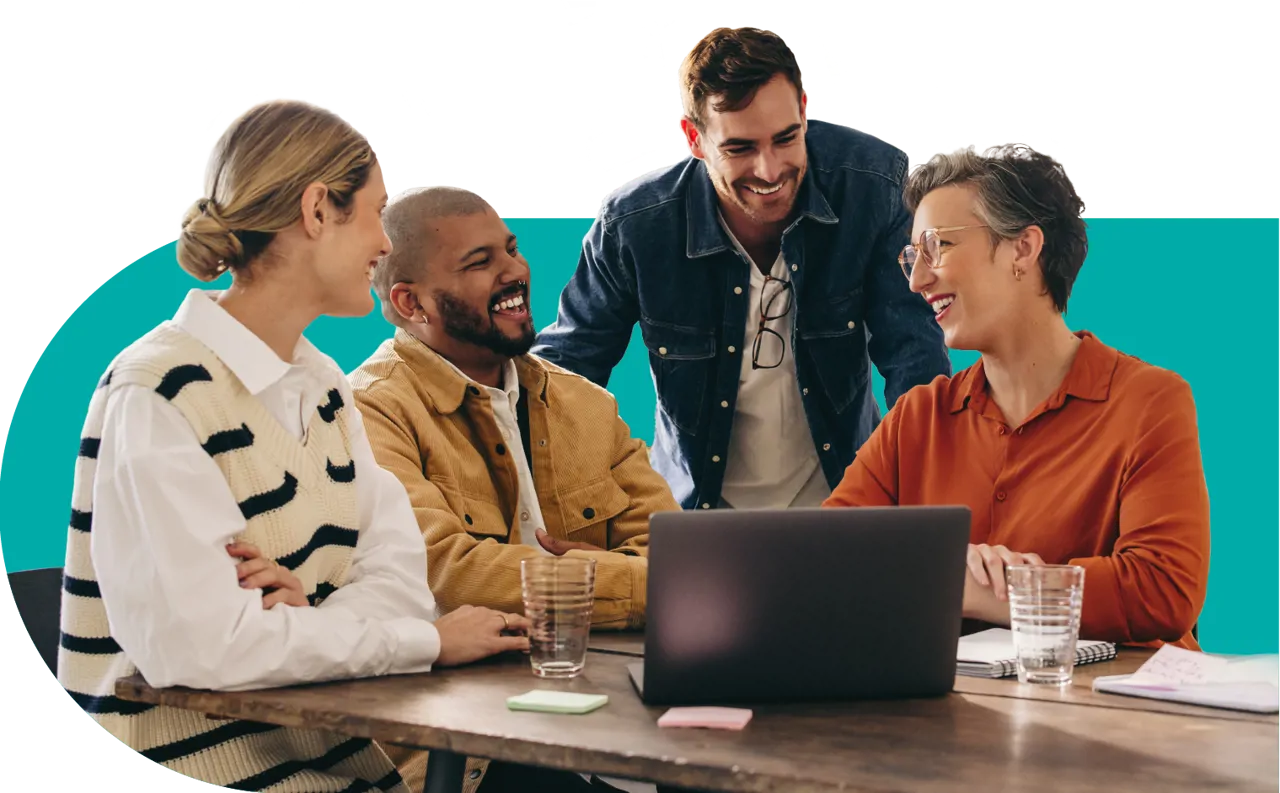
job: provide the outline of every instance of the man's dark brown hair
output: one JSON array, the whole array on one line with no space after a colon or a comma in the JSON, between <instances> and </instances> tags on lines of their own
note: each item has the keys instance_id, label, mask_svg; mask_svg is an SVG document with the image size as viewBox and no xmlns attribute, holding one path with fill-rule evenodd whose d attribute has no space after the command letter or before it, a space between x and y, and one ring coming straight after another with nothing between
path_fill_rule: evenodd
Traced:
<instances>
[{"instance_id":1,"label":"man's dark brown hair","mask_svg":"<svg viewBox=\"0 0 1280 793\"><path fill-rule=\"evenodd\" d=\"M717 112L736 111L749 105L759 88L781 73L795 86L798 101L803 92L800 70L793 54L781 38L771 32L753 28L718 28L704 37L685 58L680 69L681 92L685 115L699 130L705 129L707 101L712 99L712 109Z\"/></svg>"}]
</instances>

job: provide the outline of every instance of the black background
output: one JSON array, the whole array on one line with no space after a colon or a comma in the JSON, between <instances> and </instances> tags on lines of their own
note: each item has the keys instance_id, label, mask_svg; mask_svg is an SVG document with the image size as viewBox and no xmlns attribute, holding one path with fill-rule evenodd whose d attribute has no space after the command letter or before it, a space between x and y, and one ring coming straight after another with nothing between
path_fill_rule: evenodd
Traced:
<instances>
[{"instance_id":1,"label":"black background","mask_svg":"<svg viewBox=\"0 0 1280 793\"><path fill-rule=\"evenodd\" d=\"M463 183L486 194L505 215L592 215L604 189L685 153L674 121L676 60L696 36L719 22L765 24L780 30L801 57L815 116L855 123L905 147L916 159L947 145L1019 136L1063 157L1095 215L1275 215L1277 207L1265 132L1271 86L1256 78L1263 54L1236 32L1230 43L1214 42L1202 17L1193 36L1162 14L1157 27L1122 28L1096 7L1077 30L1010 7L930 13L909 5L786 4L791 13L736 13L624 3L603 2L594 17L571 29L563 23L586 12L565 12L557 3L521 4L313 4L300 19L293 3L157 5L153 13L115 8L10 26L6 115L8 162L8 348L14 355L8 405L52 330L106 276L169 237L173 216L192 195L207 144L205 125L221 106L227 116L261 92L324 98L368 132L383 158L392 191L413 183ZM201 789L124 751L62 696L8 609L10 729L6 788L29 769L43 788L120 782L132 788ZM656 20L682 18L662 35L668 65L639 59L650 39L647 27ZM578 160L597 104L609 105L606 133L593 148L594 166ZM818 36L850 73L828 79ZM599 169L648 148L658 152L610 174ZM65 531L63 527L5 526L4 532ZM429 123L419 105L424 96L439 123ZM1222 240L1225 249L1238 249L1243 240ZM1051 133L1070 153L1046 141ZM407 87L413 109L400 99Z\"/></svg>"}]
</instances>

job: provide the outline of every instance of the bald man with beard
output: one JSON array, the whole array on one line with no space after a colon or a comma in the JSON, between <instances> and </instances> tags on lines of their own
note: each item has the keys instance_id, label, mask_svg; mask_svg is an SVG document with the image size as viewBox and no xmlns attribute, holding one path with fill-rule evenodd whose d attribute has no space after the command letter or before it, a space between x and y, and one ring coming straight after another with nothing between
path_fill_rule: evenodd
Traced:
<instances>
[{"instance_id":1,"label":"bald man with beard","mask_svg":"<svg viewBox=\"0 0 1280 793\"><path fill-rule=\"evenodd\" d=\"M408 490L428 547L430 579L443 610L463 605L500 604L512 611L521 611L519 560L550 554L588 557L597 560L595 628L638 628L644 624L648 516L659 510L679 510L665 481L649 466L646 442L632 437L610 392L528 353L535 337L529 304L530 268L507 225L487 203L472 193L451 188L428 188L404 193L388 204L383 220L394 250L375 270L374 287L395 334L351 375L356 402L364 417L379 464L397 474Z\"/></svg>"}]
</instances>

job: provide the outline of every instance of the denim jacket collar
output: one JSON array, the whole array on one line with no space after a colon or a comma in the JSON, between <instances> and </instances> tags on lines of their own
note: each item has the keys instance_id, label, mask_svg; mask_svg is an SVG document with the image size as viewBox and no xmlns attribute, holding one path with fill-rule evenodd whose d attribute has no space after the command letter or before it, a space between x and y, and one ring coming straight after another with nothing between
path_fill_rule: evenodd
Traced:
<instances>
[{"instance_id":1,"label":"denim jacket collar","mask_svg":"<svg viewBox=\"0 0 1280 793\"><path fill-rule=\"evenodd\" d=\"M692 177L688 198L686 256L691 259L703 257L729 249L731 245L717 219L719 208L719 198L712 184L704 162L699 161ZM797 202L799 209L797 218L808 217L817 222L831 224L838 223L838 218L818 188L812 174L812 161L801 184Z\"/></svg>"}]
</instances>

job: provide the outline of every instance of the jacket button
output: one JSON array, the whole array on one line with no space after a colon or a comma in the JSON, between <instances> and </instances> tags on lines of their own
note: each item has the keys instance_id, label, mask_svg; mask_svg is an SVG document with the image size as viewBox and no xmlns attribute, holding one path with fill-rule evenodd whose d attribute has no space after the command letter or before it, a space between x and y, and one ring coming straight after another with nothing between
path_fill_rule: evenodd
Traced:
<instances>
[{"instance_id":1,"label":"jacket button","mask_svg":"<svg viewBox=\"0 0 1280 793\"><path fill-rule=\"evenodd\" d=\"M482 772L478 769L473 769L469 775L470 779L474 780L479 778Z\"/></svg>"},{"instance_id":2,"label":"jacket button","mask_svg":"<svg viewBox=\"0 0 1280 793\"><path fill-rule=\"evenodd\" d=\"M727 408L729 405L728 401L722 401L720 404L722 408Z\"/></svg>"},{"instance_id":3,"label":"jacket button","mask_svg":"<svg viewBox=\"0 0 1280 793\"><path fill-rule=\"evenodd\" d=\"M997 491L996 496L997 500L1002 502L1006 500L1006 495L1005 491Z\"/></svg>"},{"instance_id":4,"label":"jacket button","mask_svg":"<svg viewBox=\"0 0 1280 793\"><path fill-rule=\"evenodd\" d=\"M464 520L468 525L472 525L473 521L472 517L468 514L464 514Z\"/></svg>"},{"instance_id":5,"label":"jacket button","mask_svg":"<svg viewBox=\"0 0 1280 793\"><path fill-rule=\"evenodd\" d=\"M469 386L467 390L470 394L479 396L479 389L474 386Z\"/></svg>"},{"instance_id":6,"label":"jacket button","mask_svg":"<svg viewBox=\"0 0 1280 793\"><path fill-rule=\"evenodd\" d=\"M589 508L584 509L582 514L584 518L590 520L595 517L595 512L593 508L587 507Z\"/></svg>"},{"instance_id":7,"label":"jacket button","mask_svg":"<svg viewBox=\"0 0 1280 793\"><path fill-rule=\"evenodd\" d=\"M848 328L852 329L856 326L856 322L854 321L849 321L847 325L849 327Z\"/></svg>"},{"instance_id":8,"label":"jacket button","mask_svg":"<svg viewBox=\"0 0 1280 793\"><path fill-rule=\"evenodd\" d=\"M721 457L717 455L713 455L712 460L712 462L716 463L720 462Z\"/></svg>"},{"instance_id":9,"label":"jacket button","mask_svg":"<svg viewBox=\"0 0 1280 793\"><path fill-rule=\"evenodd\" d=\"M496 447L496 451L498 455L505 455L506 450L503 444L499 443Z\"/></svg>"},{"instance_id":10,"label":"jacket button","mask_svg":"<svg viewBox=\"0 0 1280 793\"><path fill-rule=\"evenodd\" d=\"M792 272L798 271L798 265L792 263L791 268Z\"/></svg>"},{"instance_id":11,"label":"jacket button","mask_svg":"<svg viewBox=\"0 0 1280 793\"><path fill-rule=\"evenodd\" d=\"M732 345L731 345L727 347L729 354L732 354L736 352L736 347Z\"/></svg>"},{"instance_id":12,"label":"jacket button","mask_svg":"<svg viewBox=\"0 0 1280 793\"><path fill-rule=\"evenodd\" d=\"M741 295L743 291L742 287L738 286L737 285L734 289L734 294L739 295Z\"/></svg>"},{"instance_id":13,"label":"jacket button","mask_svg":"<svg viewBox=\"0 0 1280 793\"><path fill-rule=\"evenodd\" d=\"M824 451L830 451L831 446L830 443L824 443L822 447Z\"/></svg>"},{"instance_id":14,"label":"jacket button","mask_svg":"<svg viewBox=\"0 0 1280 793\"><path fill-rule=\"evenodd\" d=\"M808 388L803 388L802 390L802 394L806 396L810 393Z\"/></svg>"},{"instance_id":15,"label":"jacket button","mask_svg":"<svg viewBox=\"0 0 1280 793\"><path fill-rule=\"evenodd\" d=\"M668 352L667 348L664 346L658 348L659 355L665 356Z\"/></svg>"},{"instance_id":16,"label":"jacket button","mask_svg":"<svg viewBox=\"0 0 1280 793\"><path fill-rule=\"evenodd\" d=\"M702 509L708 509L710 508L710 504L708 503L704 503L700 505Z\"/></svg>"},{"instance_id":17,"label":"jacket button","mask_svg":"<svg viewBox=\"0 0 1280 793\"><path fill-rule=\"evenodd\" d=\"M539 442L539 446L541 447L545 447L547 443L546 439L540 439Z\"/></svg>"}]
</instances>

